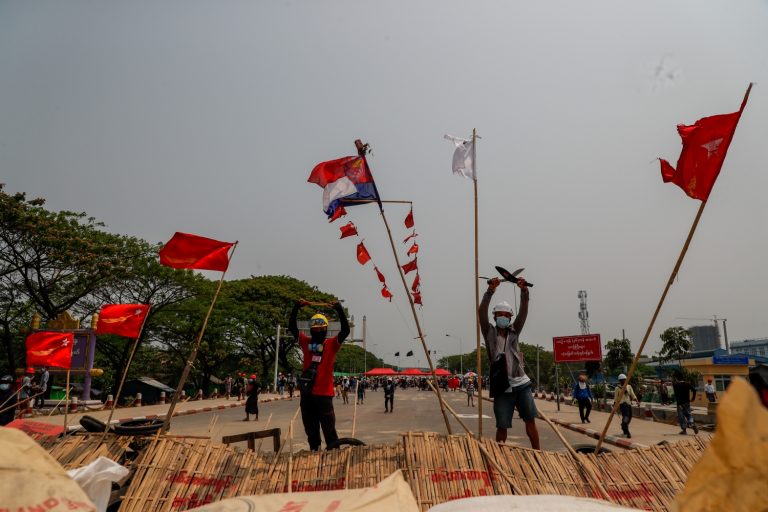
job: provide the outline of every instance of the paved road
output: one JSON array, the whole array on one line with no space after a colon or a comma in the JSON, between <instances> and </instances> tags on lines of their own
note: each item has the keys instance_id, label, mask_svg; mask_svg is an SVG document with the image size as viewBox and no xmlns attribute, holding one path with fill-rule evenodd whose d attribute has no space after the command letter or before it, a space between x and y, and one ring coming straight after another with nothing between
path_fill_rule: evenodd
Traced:
<instances>
[{"instance_id":1,"label":"paved road","mask_svg":"<svg viewBox=\"0 0 768 512\"><path fill-rule=\"evenodd\" d=\"M401 433L410 430L446 433L444 421L433 393L409 389L397 391L395 397L395 412L390 414L384 412L384 397L382 391L368 393L364 405L357 405L357 413L355 437L369 444L397 441ZM174 418L171 424L171 434L184 435L209 435L217 442L223 436L277 427L286 433L291 419L299 408L299 398L292 401L286 400L260 404L259 421L244 422L244 409L238 408ZM465 393L451 392L443 394L446 400L457 413L470 415L462 420L476 433L477 429L477 407L467 407ZM338 430L340 437L351 437L354 406L351 400L346 406L340 399L334 399ZM546 424L538 421L542 449L560 451L566 449ZM530 446L523 423L519 418L515 418L508 437L508 442L526 447ZM483 436L493 436L495 432L492 404L484 402ZM308 449L300 417L297 417L294 427L294 450ZM581 434L562 429L564 436L573 444L594 442ZM462 427L451 417L451 426L454 433L463 433ZM262 450L271 450L271 443L265 440ZM215 413L217 417L211 429L212 417ZM266 425L271 414L273 418Z\"/></svg>"}]
</instances>

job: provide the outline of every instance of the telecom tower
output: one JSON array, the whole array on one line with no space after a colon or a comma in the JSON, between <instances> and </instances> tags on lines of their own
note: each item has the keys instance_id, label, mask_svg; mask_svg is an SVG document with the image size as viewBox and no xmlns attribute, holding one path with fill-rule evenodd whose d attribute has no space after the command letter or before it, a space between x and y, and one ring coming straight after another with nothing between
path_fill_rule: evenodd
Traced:
<instances>
[{"instance_id":1,"label":"telecom tower","mask_svg":"<svg viewBox=\"0 0 768 512\"><path fill-rule=\"evenodd\" d=\"M580 310L578 314L580 321L581 335L589 334L590 330L589 325L589 317L587 309L587 292L584 290L580 290L578 293L578 297L580 300Z\"/></svg>"}]
</instances>

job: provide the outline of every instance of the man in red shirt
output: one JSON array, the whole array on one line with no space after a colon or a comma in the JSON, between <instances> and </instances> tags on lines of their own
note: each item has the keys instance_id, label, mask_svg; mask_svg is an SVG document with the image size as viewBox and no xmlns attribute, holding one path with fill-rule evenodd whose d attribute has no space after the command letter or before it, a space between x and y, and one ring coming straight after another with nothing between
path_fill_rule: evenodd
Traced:
<instances>
[{"instance_id":1,"label":"man in red shirt","mask_svg":"<svg viewBox=\"0 0 768 512\"><path fill-rule=\"evenodd\" d=\"M341 325L337 336L327 338L328 319L322 314L315 314L310 321L310 336L300 333L297 324L297 317L299 309L310 304L307 300L301 299L295 303L289 319L289 330L298 342L303 354L303 371L298 383L300 390L300 404L302 419L310 448L313 452L319 450L321 443L320 430L322 430L327 447L334 448L338 439L335 424L335 414L333 404L335 393L333 378L334 361L339 348L350 332L345 314L340 302L334 302L333 307L337 314Z\"/></svg>"}]
</instances>

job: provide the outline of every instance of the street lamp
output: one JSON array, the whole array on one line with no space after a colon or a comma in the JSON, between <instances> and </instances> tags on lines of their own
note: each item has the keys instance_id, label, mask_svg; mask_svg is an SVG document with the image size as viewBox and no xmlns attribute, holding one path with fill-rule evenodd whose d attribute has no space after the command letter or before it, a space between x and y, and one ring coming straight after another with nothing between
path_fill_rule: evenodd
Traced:
<instances>
[{"instance_id":1,"label":"street lamp","mask_svg":"<svg viewBox=\"0 0 768 512\"><path fill-rule=\"evenodd\" d=\"M449 334L445 334L446 337L458 338L459 340L460 354L460 374L462 375L464 374L463 369L463 354L462 345L463 341L461 337L460 336L456 336Z\"/></svg>"}]
</instances>

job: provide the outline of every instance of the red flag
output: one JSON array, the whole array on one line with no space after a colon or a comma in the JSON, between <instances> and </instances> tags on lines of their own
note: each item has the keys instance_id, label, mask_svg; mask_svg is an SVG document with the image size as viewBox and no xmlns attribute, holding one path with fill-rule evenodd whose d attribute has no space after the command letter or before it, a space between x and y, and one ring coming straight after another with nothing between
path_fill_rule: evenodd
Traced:
<instances>
[{"instance_id":1,"label":"red flag","mask_svg":"<svg viewBox=\"0 0 768 512\"><path fill-rule=\"evenodd\" d=\"M417 292L413 293L413 302L416 304L423 306L422 301L421 294L420 292Z\"/></svg>"},{"instance_id":2,"label":"red flag","mask_svg":"<svg viewBox=\"0 0 768 512\"><path fill-rule=\"evenodd\" d=\"M417 273L412 284L411 288L413 292L417 292L419 290L420 284L420 276L418 272Z\"/></svg>"},{"instance_id":3,"label":"red flag","mask_svg":"<svg viewBox=\"0 0 768 512\"><path fill-rule=\"evenodd\" d=\"M351 221L345 225L340 227L341 234L340 239L342 239L351 236L358 235L358 233L355 225Z\"/></svg>"},{"instance_id":4,"label":"red flag","mask_svg":"<svg viewBox=\"0 0 768 512\"><path fill-rule=\"evenodd\" d=\"M74 343L74 334L72 333L41 331L29 335L26 340L27 360L27 366L49 366L69 369L71 367L72 351Z\"/></svg>"},{"instance_id":5,"label":"red flag","mask_svg":"<svg viewBox=\"0 0 768 512\"><path fill-rule=\"evenodd\" d=\"M339 218L347 215L347 211L345 210L344 206L340 204L335 210L333 214L329 219L329 223L333 222Z\"/></svg>"},{"instance_id":6,"label":"red flag","mask_svg":"<svg viewBox=\"0 0 768 512\"><path fill-rule=\"evenodd\" d=\"M375 265L374 268L374 269L380 282L383 284L385 284L385 277L379 270Z\"/></svg>"},{"instance_id":7,"label":"red flag","mask_svg":"<svg viewBox=\"0 0 768 512\"><path fill-rule=\"evenodd\" d=\"M98 335L111 334L132 338L138 338L145 319L150 309L150 305L140 304L110 304L102 307L99 316L96 332Z\"/></svg>"},{"instance_id":8,"label":"red flag","mask_svg":"<svg viewBox=\"0 0 768 512\"><path fill-rule=\"evenodd\" d=\"M666 160L660 159L662 177L664 182L672 182L682 188L689 197L706 201L719 174L738 123L747 101L752 85L750 84L739 111L733 113L711 116L700 119L692 125L678 125L678 132L682 140L683 148L677 163L677 169L673 168Z\"/></svg>"},{"instance_id":9,"label":"red flag","mask_svg":"<svg viewBox=\"0 0 768 512\"><path fill-rule=\"evenodd\" d=\"M414 231L414 232L403 240L403 244L407 243L408 241L417 236L419 235Z\"/></svg>"},{"instance_id":10,"label":"red flag","mask_svg":"<svg viewBox=\"0 0 768 512\"><path fill-rule=\"evenodd\" d=\"M357 247L357 259L361 265L365 265L371 258L363 243L364 242L360 242Z\"/></svg>"},{"instance_id":11,"label":"red flag","mask_svg":"<svg viewBox=\"0 0 768 512\"><path fill-rule=\"evenodd\" d=\"M411 261L402 266L402 268L405 273L406 274L412 271L417 270L417 259L415 259Z\"/></svg>"},{"instance_id":12,"label":"red flag","mask_svg":"<svg viewBox=\"0 0 768 512\"><path fill-rule=\"evenodd\" d=\"M413 244L409 249L407 252L407 254L408 256L417 254L419 250L419 248L418 244L414 243Z\"/></svg>"},{"instance_id":13,"label":"red flag","mask_svg":"<svg viewBox=\"0 0 768 512\"><path fill-rule=\"evenodd\" d=\"M194 269L226 271L229 263L229 251L234 244L215 240L191 234L176 232L172 238L160 251L160 263L173 268L186 269Z\"/></svg>"},{"instance_id":14,"label":"red flag","mask_svg":"<svg viewBox=\"0 0 768 512\"><path fill-rule=\"evenodd\" d=\"M406 228L411 228L415 225L414 224L413 214L412 207L404 222Z\"/></svg>"},{"instance_id":15,"label":"red flag","mask_svg":"<svg viewBox=\"0 0 768 512\"><path fill-rule=\"evenodd\" d=\"M389 300L391 302L393 295L388 289L386 285L382 288L381 293L382 297Z\"/></svg>"}]
</instances>

